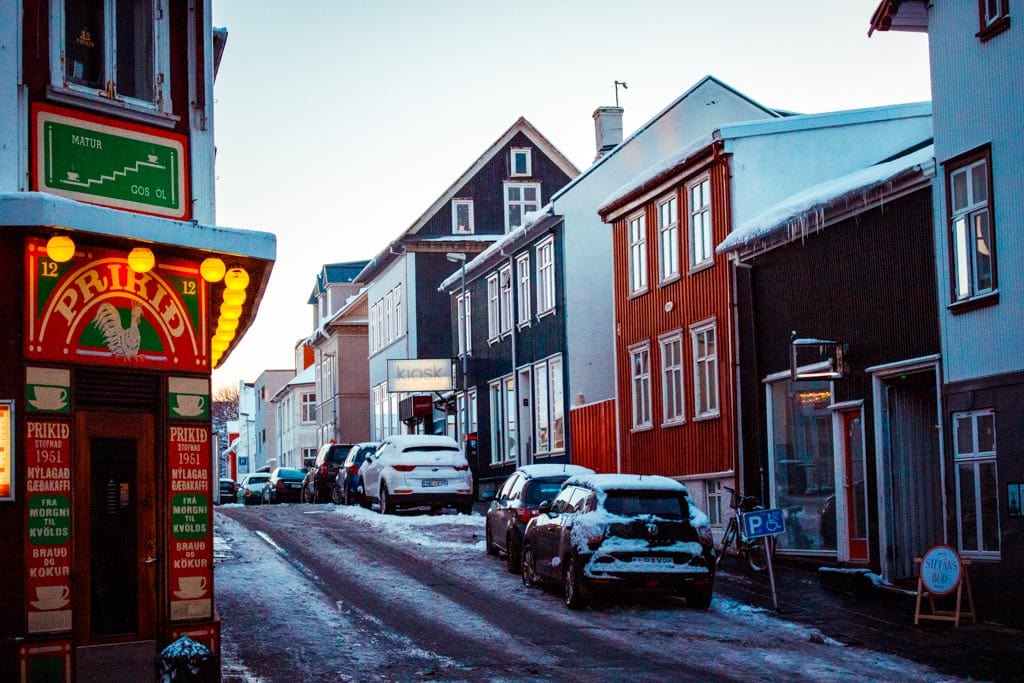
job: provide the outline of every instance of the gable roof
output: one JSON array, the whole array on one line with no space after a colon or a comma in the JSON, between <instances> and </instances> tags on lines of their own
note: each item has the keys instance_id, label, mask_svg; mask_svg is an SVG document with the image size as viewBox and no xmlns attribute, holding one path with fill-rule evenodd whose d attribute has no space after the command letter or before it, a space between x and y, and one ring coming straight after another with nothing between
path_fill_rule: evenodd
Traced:
<instances>
[{"instance_id":1,"label":"gable roof","mask_svg":"<svg viewBox=\"0 0 1024 683\"><path fill-rule=\"evenodd\" d=\"M464 172L430 205L418 219L372 259L357 277L357 281L366 282L401 255L402 242L411 236L416 235L439 210L450 202L464 185L478 173L518 134L522 133L563 172L571 178L578 176L579 170L544 136L526 119L521 116ZM499 239L502 235L493 235L493 239Z\"/></svg>"},{"instance_id":2,"label":"gable roof","mask_svg":"<svg viewBox=\"0 0 1024 683\"><path fill-rule=\"evenodd\" d=\"M317 274L314 288L307 303L316 305L318 296L324 293L330 284L343 284L353 282L361 271L369 262L365 260L327 264L323 265L321 271Z\"/></svg>"}]
</instances>

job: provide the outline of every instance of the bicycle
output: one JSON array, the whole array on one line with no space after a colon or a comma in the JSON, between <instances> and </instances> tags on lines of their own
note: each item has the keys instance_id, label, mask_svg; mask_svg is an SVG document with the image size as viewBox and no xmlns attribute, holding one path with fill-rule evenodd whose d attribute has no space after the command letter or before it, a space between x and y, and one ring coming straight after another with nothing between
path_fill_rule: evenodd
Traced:
<instances>
[{"instance_id":1,"label":"bicycle","mask_svg":"<svg viewBox=\"0 0 1024 683\"><path fill-rule=\"evenodd\" d=\"M760 537L749 539L743 534L740 522L743 514L751 511L764 509L753 496L742 496L738 498L735 490L729 487L722 487L731 494L730 507L736 513L729 519L722 541L722 545L716 560L716 566L720 563L730 545L735 543L736 549L736 554L741 557L745 557L751 569L755 571L763 571L769 566L768 552L774 552L774 542L766 537Z\"/></svg>"}]
</instances>

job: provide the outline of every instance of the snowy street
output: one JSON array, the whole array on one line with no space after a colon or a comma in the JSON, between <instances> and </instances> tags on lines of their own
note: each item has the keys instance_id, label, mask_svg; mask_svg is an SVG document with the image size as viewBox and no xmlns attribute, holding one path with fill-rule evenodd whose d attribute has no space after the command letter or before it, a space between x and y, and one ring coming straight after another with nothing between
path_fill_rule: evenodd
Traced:
<instances>
[{"instance_id":1,"label":"snowy street","mask_svg":"<svg viewBox=\"0 0 1024 683\"><path fill-rule=\"evenodd\" d=\"M670 680L763 681L796 680L957 680L905 659L839 643L817 631L716 594L710 610L698 611L674 597L627 594L606 600L583 612L569 612L557 591L524 588L518 576L507 574L503 561L486 555L483 541L484 517L477 515L382 515L356 507L289 505L249 507L227 505L216 510L216 604L221 617L224 681L391 681L424 680L480 681L613 680L656 681Z\"/></svg>"}]
</instances>

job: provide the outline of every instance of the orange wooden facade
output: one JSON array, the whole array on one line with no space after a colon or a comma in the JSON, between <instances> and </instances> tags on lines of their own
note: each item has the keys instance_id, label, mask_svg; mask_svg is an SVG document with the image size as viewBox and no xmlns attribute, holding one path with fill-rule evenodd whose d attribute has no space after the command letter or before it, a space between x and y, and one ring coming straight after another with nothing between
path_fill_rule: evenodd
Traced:
<instances>
[{"instance_id":1,"label":"orange wooden facade","mask_svg":"<svg viewBox=\"0 0 1024 683\"><path fill-rule=\"evenodd\" d=\"M605 401L581 406L570 408L570 433L572 441L572 449L573 463L590 468L600 473L618 473L616 446L616 400L610 399Z\"/></svg>"},{"instance_id":2,"label":"orange wooden facade","mask_svg":"<svg viewBox=\"0 0 1024 683\"><path fill-rule=\"evenodd\" d=\"M632 202L627 198L611 211L615 217L613 236L616 320L616 348L618 407L622 471L680 477L733 471L737 455L736 405L733 376L734 366L731 266L725 256L715 254L713 265L689 272L687 182L706 172L710 174L713 245L722 242L730 227L728 162L724 157L707 155L700 163L688 165L650 191L639 190ZM694 351L690 331L692 325L715 320L718 369L718 416L695 419L694 374ZM683 389L685 422L663 426L662 360L659 337L674 331L681 331L683 358ZM680 278L659 284L659 232L657 218L658 203L674 193L678 199ZM630 347L647 341L650 345L651 427L633 429ZM629 261L628 221L642 208L646 217L648 291L632 296L628 295Z\"/></svg>"}]
</instances>

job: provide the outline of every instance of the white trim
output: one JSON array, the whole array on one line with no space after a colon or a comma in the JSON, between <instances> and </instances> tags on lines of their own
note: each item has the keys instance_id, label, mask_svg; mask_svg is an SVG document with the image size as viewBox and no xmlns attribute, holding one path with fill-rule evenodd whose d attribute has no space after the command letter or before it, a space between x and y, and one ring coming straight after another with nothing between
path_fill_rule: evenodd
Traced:
<instances>
[{"instance_id":1,"label":"white trim","mask_svg":"<svg viewBox=\"0 0 1024 683\"><path fill-rule=\"evenodd\" d=\"M509 173L510 177L532 177L532 148L520 147L514 147L510 149L510 162ZM525 156L525 162L526 171L521 173L516 171L516 157L519 155Z\"/></svg>"},{"instance_id":2,"label":"white trim","mask_svg":"<svg viewBox=\"0 0 1024 683\"><path fill-rule=\"evenodd\" d=\"M451 229L452 235L469 235L475 233L474 203L472 198L457 198L452 200L451 205ZM458 214L458 208L465 205L468 209L468 218L465 230L459 229Z\"/></svg>"}]
</instances>

